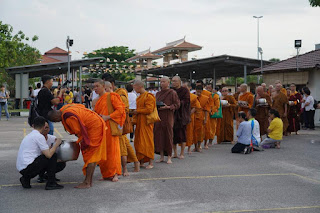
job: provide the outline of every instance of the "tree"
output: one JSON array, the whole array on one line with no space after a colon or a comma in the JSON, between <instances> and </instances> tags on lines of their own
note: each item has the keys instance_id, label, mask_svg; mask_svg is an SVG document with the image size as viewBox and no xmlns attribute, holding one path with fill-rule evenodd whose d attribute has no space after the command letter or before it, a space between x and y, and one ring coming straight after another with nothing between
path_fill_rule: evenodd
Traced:
<instances>
[{"instance_id":1,"label":"tree","mask_svg":"<svg viewBox=\"0 0 320 213\"><path fill-rule=\"evenodd\" d=\"M108 72L113 75L116 80L123 81L129 81L135 78L135 76L132 72L137 64L126 62L126 60L134 56L135 50L124 46L113 46L106 48L102 48L98 50L95 50L88 54L83 57L85 58L104 57L108 60L104 63L91 66L89 70L90 71L89 76L95 78L101 77L104 72Z\"/></svg>"},{"instance_id":2,"label":"tree","mask_svg":"<svg viewBox=\"0 0 320 213\"><path fill-rule=\"evenodd\" d=\"M268 61L273 62L279 62L281 60L277 58L272 58Z\"/></svg>"},{"instance_id":3,"label":"tree","mask_svg":"<svg viewBox=\"0 0 320 213\"><path fill-rule=\"evenodd\" d=\"M320 7L320 0L309 0L311 6L314 7Z\"/></svg>"},{"instance_id":4,"label":"tree","mask_svg":"<svg viewBox=\"0 0 320 213\"><path fill-rule=\"evenodd\" d=\"M6 68L16 66L30 65L32 64L39 63L40 55L40 51L26 43L30 40L21 30L16 34L13 33L13 27L0 21L0 84L6 83L8 85L8 89L12 92L14 89L14 81L8 74L5 70ZM32 42L38 40L38 36L32 36Z\"/></svg>"}]
</instances>

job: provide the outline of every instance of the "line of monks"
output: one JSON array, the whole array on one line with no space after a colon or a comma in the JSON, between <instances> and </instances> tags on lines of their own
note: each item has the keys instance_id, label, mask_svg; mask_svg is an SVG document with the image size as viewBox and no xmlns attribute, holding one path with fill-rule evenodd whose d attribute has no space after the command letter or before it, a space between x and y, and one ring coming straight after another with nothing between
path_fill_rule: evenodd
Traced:
<instances>
[{"instance_id":1,"label":"line of monks","mask_svg":"<svg viewBox=\"0 0 320 213\"><path fill-rule=\"evenodd\" d=\"M118 181L118 175L128 176L127 163L134 162L134 172L139 172L141 166L151 170L154 166L154 153L160 154L159 163L164 161L164 156L168 157L166 163L171 164L173 158L183 159L185 147L188 146L188 154L192 153L191 148L194 144L193 151L202 152L202 143L204 143L203 149L208 149L217 135L217 144L227 141L232 142L234 129L233 123L234 113L242 111L246 112L252 107L256 107L258 112L256 118L260 124L261 135L266 134L268 126L268 108L273 107L280 113L282 119L286 120L288 99L281 91L282 86L279 81L271 92L272 97L267 93L265 88L261 86L257 87L257 92L255 96L247 90L247 84L242 84L235 95L228 95L228 88L221 88L222 96L220 97L217 91L212 89L212 85L206 87L201 80L197 81L195 92L191 87L190 83L182 83L179 76L173 77L171 83L169 77L162 77L160 82L161 90L155 96L147 92L142 81L136 80L132 86L139 95L136 101L137 110L129 110L128 92L122 88L116 88L114 78L109 74L104 74L101 79L94 82L94 90L100 96L93 101L93 111L80 104L67 104L59 110L51 110L48 115L49 120L62 123L66 131L77 136L80 144L84 162L83 172L85 180L75 188L88 188L92 186L92 176L98 163L104 181L105 180ZM129 123L136 124L134 142L134 149L130 144L125 131L121 133L121 129ZM267 99L267 104L263 106L255 103L262 98ZM178 145L182 147L179 155L177 149Z\"/></svg>"}]
</instances>

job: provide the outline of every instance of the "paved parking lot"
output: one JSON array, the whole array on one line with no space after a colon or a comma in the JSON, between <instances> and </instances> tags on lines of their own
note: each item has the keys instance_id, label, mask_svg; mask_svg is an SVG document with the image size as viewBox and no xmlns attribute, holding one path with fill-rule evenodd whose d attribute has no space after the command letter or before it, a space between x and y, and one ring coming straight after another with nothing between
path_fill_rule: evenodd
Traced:
<instances>
[{"instance_id":1,"label":"paved parking lot","mask_svg":"<svg viewBox=\"0 0 320 213\"><path fill-rule=\"evenodd\" d=\"M142 169L140 173L130 173L130 177L120 179L118 183L100 181L99 168L95 171L93 187L87 190L73 189L75 185L84 179L81 170L83 163L81 157L76 161L68 162L66 169L56 176L60 179L65 188L61 190L49 191L44 190L44 185L32 180L33 189L27 190L23 189L18 182L20 176L15 167L17 153L21 141L31 130L26 123L26 118L13 118L9 121L0 121L0 212L119 212L263 212L320 212L320 130L312 131L301 131L299 135L287 136L283 141L281 150L266 150L262 152L255 152L249 155L237 154L230 154L231 144L216 145L203 153L195 153L183 160L174 159L172 166L164 163L156 164L153 170ZM75 138L66 133L61 124L56 124L55 136L66 138ZM129 165L129 171L133 171L133 165Z\"/></svg>"}]
</instances>

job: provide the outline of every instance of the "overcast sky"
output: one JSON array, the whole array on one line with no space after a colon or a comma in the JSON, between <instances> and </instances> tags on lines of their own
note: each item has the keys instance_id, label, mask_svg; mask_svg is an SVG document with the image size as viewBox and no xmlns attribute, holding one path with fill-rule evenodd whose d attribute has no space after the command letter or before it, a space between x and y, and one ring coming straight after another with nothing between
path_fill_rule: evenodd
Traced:
<instances>
[{"instance_id":1,"label":"overcast sky","mask_svg":"<svg viewBox=\"0 0 320 213\"><path fill-rule=\"evenodd\" d=\"M36 47L43 53L56 46L66 49L65 42L67 35L74 39L74 45L71 50L73 55L73 59L78 59L82 57L82 53L110 46L121 45L140 51L147 49L155 50L164 46L166 42L177 40L186 36L186 41L202 46L203 50L190 53L188 58L195 57L200 58L225 54L253 58L257 58L257 20L253 18L254 15L263 17L260 21L260 45L264 52L263 59L277 58L284 59L291 57L295 54L294 39L302 39L302 45L301 54L313 50L316 43L320 43L320 8L313 8L309 6L308 0L193 0L66 0L0 0L0 20L13 26L15 31L21 30L29 36L38 35L40 39L32 45Z\"/></svg>"}]
</instances>

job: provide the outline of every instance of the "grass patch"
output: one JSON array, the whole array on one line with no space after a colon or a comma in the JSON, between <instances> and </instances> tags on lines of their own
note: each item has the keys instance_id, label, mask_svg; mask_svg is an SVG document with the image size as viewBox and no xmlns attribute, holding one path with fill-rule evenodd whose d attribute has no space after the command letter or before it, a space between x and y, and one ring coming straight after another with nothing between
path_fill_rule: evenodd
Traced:
<instances>
[{"instance_id":1,"label":"grass patch","mask_svg":"<svg viewBox=\"0 0 320 213\"><path fill-rule=\"evenodd\" d=\"M9 109L11 110L7 110L10 112L29 112L29 109Z\"/></svg>"}]
</instances>

